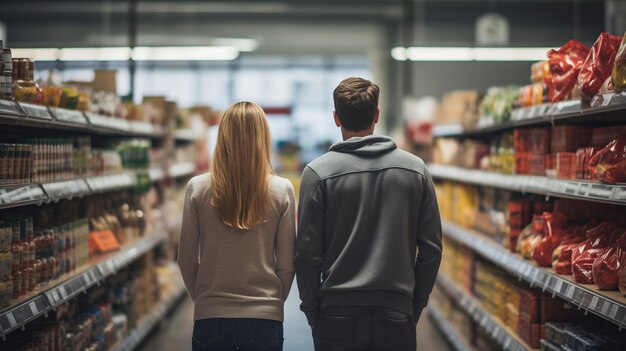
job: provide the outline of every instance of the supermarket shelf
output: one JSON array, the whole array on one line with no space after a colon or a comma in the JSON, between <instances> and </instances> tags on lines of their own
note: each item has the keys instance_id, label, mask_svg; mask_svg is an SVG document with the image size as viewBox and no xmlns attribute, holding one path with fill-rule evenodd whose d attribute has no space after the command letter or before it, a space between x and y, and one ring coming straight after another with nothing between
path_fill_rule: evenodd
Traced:
<instances>
[{"instance_id":1,"label":"supermarket shelf","mask_svg":"<svg viewBox=\"0 0 626 351\"><path fill-rule=\"evenodd\" d=\"M433 136L437 137L441 137L456 136L461 135L464 131L464 127L460 124L445 124L443 125L437 125L433 126Z\"/></svg>"},{"instance_id":2,"label":"supermarket shelf","mask_svg":"<svg viewBox=\"0 0 626 351\"><path fill-rule=\"evenodd\" d=\"M170 168L169 172L171 177L175 178L193 175L196 169L196 165L192 162L183 162L185 163L180 163L172 165Z\"/></svg>"},{"instance_id":3,"label":"supermarket shelf","mask_svg":"<svg viewBox=\"0 0 626 351\"><path fill-rule=\"evenodd\" d=\"M441 335L445 338L455 351L469 351L474 350L468 346L466 341L446 319L443 315L440 308L436 302L430 302L428 306L428 311L429 315L434 323L435 327L439 330Z\"/></svg>"},{"instance_id":4,"label":"supermarket shelf","mask_svg":"<svg viewBox=\"0 0 626 351\"><path fill-rule=\"evenodd\" d=\"M119 118L103 116L87 112L58 108L54 108L5 100L0 100L0 124L27 127L58 130L71 131L102 135L115 136L140 137L155 138L163 138L165 134L162 128L154 126L147 122L131 121L127 121Z\"/></svg>"},{"instance_id":5,"label":"supermarket shelf","mask_svg":"<svg viewBox=\"0 0 626 351\"><path fill-rule=\"evenodd\" d=\"M148 175L151 181L153 182L157 182L162 180L165 179L165 175L162 169L160 168L152 168L148 170Z\"/></svg>"},{"instance_id":6,"label":"supermarket shelf","mask_svg":"<svg viewBox=\"0 0 626 351\"><path fill-rule=\"evenodd\" d=\"M512 110L510 121L488 126L484 126L470 130L439 130L435 128L433 132L435 137L468 137L486 135L520 127L542 126L558 124L575 123L600 122L613 124L626 122L626 92L620 93L609 93L596 96L588 103L583 103L579 100L566 101L555 103L550 103Z\"/></svg>"},{"instance_id":7,"label":"supermarket shelf","mask_svg":"<svg viewBox=\"0 0 626 351\"><path fill-rule=\"evenodd\" d=\"M149 315L142 319L138 327L133 330L126 338L113 348L114 351L128 351L133 350L138 347L145 338L163 319L166 315L184 295L185 291L181 283L175 289L175 291L168 297L164 299L151 311Z\"/></svg>"},{"instance_id":8,"label":"supermarket shelf","mask_svg":"<svg viewBox=\"0 0 626 351\"><path fill-rule=\"evenodd\" d=\"M18 301L12 306L0 311L0 336L4 339L8 333L23 327L33 320L55 309L89 288L115 273L151 250L168 237L164 231L159 231L132 244L122 250L122 251L96 258L90 265L75 272L67 275L50 284L47 288L41 289L33 294Z\"/></svg>"},{"instance_id":9,"label":"supermarket shelf","mask_svg":"<svg viewBox=\"0 0 626 351\"><path fill-rule=\"evenodd\" d=\"M195 130L191 129L178 129L174 131L174 139L178 141L187 141L189 142L201 139L202 135Z\"/></svg>"},{"instance_id":10,"label":"supermarket shelf","mask_svg":"<svg viewBox=\"0 0 626 351\"><path fill-rule=\"evenodd\" d=\"M475 185L492 187L525 193L533 193L568 198L622 205L626 204L626 185L608 184L581 180L552 178L539 176L519 175L511 175L440 165L429 165L429 171L434 178L455 181Z\"/></svg>"},{"instance_id":11,"label":"supermarket shelf","mask_svg":"<svg viewBox=\"0 0 626 351\"><path fill-rule=\"evenodd\" d=\"M532 286L541 288L570 302L587 312L591 312L621 327L626 326L626 298L617 292L609 291L601 291L591 284L580 284L573 281L571 276L557 275L552 269L545 269L528 260L523 259L520 255L514 254L492 240L474 231L462 228L442 220L443 234L463 244L498 266L526 281Z\"/></svg>"},{"instance_id":12,"label":"supermarket shelf","mask_svg":"<svg viewBox=\"0 0 626 351\"><path fill-rule=\"evenodd\" d=\"M70 180L57 182L38 184L18 185L8 186L0 189L0 209L37 204L47 203L64 199L70 199L87 195L112 191L129 188L136 186L136 177L132 172L123 173Z\"/></svg>"},{"instance_id":13,"label":"supermarket shelf","mask_svg":"<svg viewBox=\"0 0 626 351\"><path fill-rule=\"evenodd\" d=\"M458 301L458 305L469 314L469 316L495 340L502 346L503 350L510 351L519 351L534 350L518 338L516 334L498 320L492 316L492 314L483 307L482 304L473 297L467 292L461 290L448 279L444 274L440 272L437 278L438 284L451 296L453 300Z\"/></svg>"}]
</instances>

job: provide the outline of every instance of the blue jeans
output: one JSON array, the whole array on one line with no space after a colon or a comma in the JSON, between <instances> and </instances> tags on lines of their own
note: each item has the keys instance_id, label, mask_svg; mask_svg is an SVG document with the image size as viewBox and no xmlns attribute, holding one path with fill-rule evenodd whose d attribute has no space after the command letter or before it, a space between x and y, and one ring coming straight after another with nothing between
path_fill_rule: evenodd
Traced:
<instances>
[{"instance_id":1,"label":"blue jeans","mask_svg":"<svg viewBox=\"0 0 626 351\"><path fill-rule=\"evenodd\" d=\"M260 319L236 318L213 318L209 319L196 320L194 324L192 342L192 347L193 351L224 351L229 350L252 351L282 351L283 347L283 323L279 321Z\"/></svg>"}]
</instances>

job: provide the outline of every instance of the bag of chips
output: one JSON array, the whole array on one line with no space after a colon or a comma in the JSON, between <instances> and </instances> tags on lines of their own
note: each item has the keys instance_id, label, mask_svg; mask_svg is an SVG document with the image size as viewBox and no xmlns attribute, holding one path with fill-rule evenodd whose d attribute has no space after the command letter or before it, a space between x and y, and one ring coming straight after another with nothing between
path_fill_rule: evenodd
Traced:
<instances>
[{"instance_id":1,"label":"bag of chips","mask_svg":"<svg viewBox=\"0 0 626 351\"><path fill-rule=\"evenodd\" d=\"M550 69L550 76L545 79L549 94L548 99L553 102L561 101L567 99L571 94L578 81L578 75L583 64L589 53L589 49L578 40L573 39L569 41L558 50L551 50L547 52Z\"/></svg>"},{"instance_id":2,"label":"bag of chips","mask_svg":"<svg viewBox=\"0 0 626 351\"><path fill-rule=\"evenodd\" d=\"M607 183L626 182L626 127L620 131L620 132L607 146L602 149L590 159L589 164L590 170L593 174L594 178Z\"/></svg>"},{"instance_id":3,"label":"bag of chips","mask_svg":"<svg viewBox=\"0 0 626 351\"><path fill-rule=\"evenodd\" d=\"M615 235L619 238L615 243L606 249L600 255L594 262L592 267L592 271L594 283L600 290L618 290L620 271L624 269L624 267L626 256L626 232L622 229L618 229Z\"/></svg>"},{"instance_id":4,"label":"bag of chips","mask_svg":"<svg viewBox=\"0 0 626 351\"><path fill-rule=\"evenodd\" d=\"M581 67L578 77L578 83L580 91L583 97L590 98L597 94L602 86L611 76L612 70L616 55L620 45L622 37L611 35L603 31L596 41Z\"/></svg>"},{"instance_id":5,"label":"bag of chips","mask_svg":"<svg viewBox=\"0 0 626 351\"><path fill-rule=\"evenodd\" d=\"M596 259L612 244L614 236L615 226L612 222L606 221L601 223L597 226L588 230L586 235L587 239L580 244L572 251L572 273L576 282L584 284L593 284L592 266Z\"/></svg>"},{"instance_id":6,"label":"bag of chips","mask_svg":"<svg viewBox=\"0 0 626 351\"><path fill-rule=\"evenodd\" d=\"M553 252L560 244L566 234L567 223L567 219L565 215L561 213L553 213L545 212L543 215L544 226L543 235L537 244L533 251L533 258L539 266L548 267L552 265L552 258Z\"/></svg>"}]
</instances>

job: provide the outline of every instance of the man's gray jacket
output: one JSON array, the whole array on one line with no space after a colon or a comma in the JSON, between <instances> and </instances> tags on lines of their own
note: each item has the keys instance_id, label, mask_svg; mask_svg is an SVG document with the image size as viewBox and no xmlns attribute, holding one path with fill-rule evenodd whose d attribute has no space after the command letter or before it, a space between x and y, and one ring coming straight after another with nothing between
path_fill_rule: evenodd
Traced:
<instances>
[{"instance_id":1,"label":"man's gray jacket","mask_svg":"<svg viewBox=\"0 0 626 351\"><path fill-rule=\"evenodd\" d=\"M440 217L432 180L423 161L410 153L398 149L391 138L373 135L365 137L355 137L333 145L327 153L308 164L303 172L299 195L297 247L295 261L297 281L302 302L301 307L311 325L316 324L320 308L333 305L375 306L393 308L411 315L417 320L426 305L436 279L442 253Z\"/></svg>"}]
</instances>

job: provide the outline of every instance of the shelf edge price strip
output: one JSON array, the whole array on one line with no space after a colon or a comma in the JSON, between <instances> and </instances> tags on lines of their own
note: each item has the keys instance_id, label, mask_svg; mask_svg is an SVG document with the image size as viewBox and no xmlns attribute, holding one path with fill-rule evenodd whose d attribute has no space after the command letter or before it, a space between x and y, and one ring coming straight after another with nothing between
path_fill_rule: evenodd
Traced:
<instances>
[{"instance_id":1,"label":"shelf edge price strip","mask_svg":"<svg viewBox=\"0 0 626 351\"><path fill-rule=\"evenodd\" d=\"M479 254L508 271L519 276L528 282L534 284L533 280L534 274L547 276L541 279L544 283L543 289L560 297L580 307L590 311L621 327L626 317L626 302L619 302L578 284L567 280L562 277L515 256L511 254L498 244L487 239L443 220L442 224L444 234L472 249ZM598 300L594 302L594 306L590 305L596 296ZM590 294L593 298L585 298L585 294ZM505 257L505 259L498 259L498 257Z\"/></svg>"}]
</instances>

